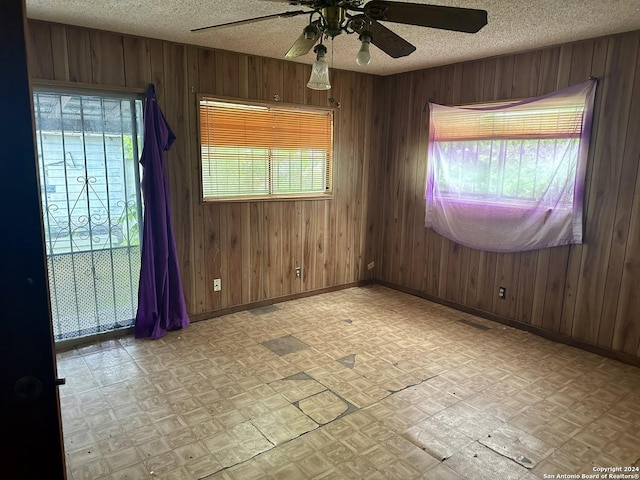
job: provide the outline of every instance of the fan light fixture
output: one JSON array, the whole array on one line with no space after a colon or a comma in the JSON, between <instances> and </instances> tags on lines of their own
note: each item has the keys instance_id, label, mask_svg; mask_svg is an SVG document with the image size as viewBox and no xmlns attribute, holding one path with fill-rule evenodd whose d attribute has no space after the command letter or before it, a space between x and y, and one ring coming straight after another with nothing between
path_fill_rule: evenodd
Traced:
<instances>
[{"instance_id":1,"label":"fan light fixture","mask_svg":"<svg viewBox=\"0 0 640 480\"><path fill-rule=\"evenodd\" d=\"M215 28L231 27L278 18L288 18L304 15L309 15L309 23L285 55L286 58L295 58L308 54L317 41L321 41L314 49L316 59L312 67L311 77L307 85L310 89L321 90L330 90L328 66L325 57L327 50L322 43L323 39L332 39L341 34L358 34L361 44L356 59L358 65L364 66L370 63L370 43L392 58L405 57L415 51L416 47L379 22L387 22L433 28L466 33L476 33L487 24L487 11L483 10L417 3L389 0L310 0L272 0L306 7L306 9L293 10L193 29L192 33Z\"/></svg>"},{"instance_id":2,"label":"fan light fixture","mask_svg":"<svg viewBox=\"0 0 640 480\"><path fill-rule=\"evenodd\" d=\"M321 43L314 48L314 52L316 53L316 60L312 66L311 75L307 87L314 90L329 90L331 87L329 79L329 67L325 57L327 50L325 46Z\"/></svg>"}]
</instances>

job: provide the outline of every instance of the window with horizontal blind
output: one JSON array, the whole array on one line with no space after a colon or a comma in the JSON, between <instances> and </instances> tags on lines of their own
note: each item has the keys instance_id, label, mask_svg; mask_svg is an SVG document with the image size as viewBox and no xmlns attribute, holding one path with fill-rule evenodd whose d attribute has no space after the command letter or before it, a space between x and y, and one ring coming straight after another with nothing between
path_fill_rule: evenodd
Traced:
<instances>
[{"instance_id":1,"label":"window with horizontal blind","mask_svg":"<svg viewBox=\"0 0 640 480\"><path fill-rule=\"evenodd\" d=\"M546 96L517 101L454 107L430 104L430 120L426 225L459 243L485 250L502 251L517 251L569 243L580 243L582 238L582 203L585 170L595 87L594 80Z\"/></svg>"},{"instance_id":2,"label":"window with horizontal blind","mask_svg":"<svg viewBox=\"0 0 640 480\"><path fill-rule=\"evenodd\" d=\"M200 135L202 174L202 192L204 201L241 199L290 198L330 196L332 192L333 110L327 109L267 104L200 96L199 101Z\"/></svg>"}]
</instances>

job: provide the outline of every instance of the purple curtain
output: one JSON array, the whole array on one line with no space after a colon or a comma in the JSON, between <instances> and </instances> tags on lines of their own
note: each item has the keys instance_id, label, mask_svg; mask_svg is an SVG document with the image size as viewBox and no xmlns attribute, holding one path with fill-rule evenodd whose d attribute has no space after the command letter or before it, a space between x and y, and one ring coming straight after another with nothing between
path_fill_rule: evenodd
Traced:
<instances>
[{"instance_id":1,"label":"purple curtain","mask_svg":"<svg viewBox=\"0 0 640 480\"><path fill-rule=\"evenodd\" d=\"M175 241L172 226L167 177L163 153L171 148L175 137L158 105L154 85L150 84L148 88L144 113L144 135L143 150L140 162L143 166L142 187L144 203L143 235L141 268L138 297L138 307L134 328L136 338L148 337L155 339L162 337L169 330L184 328L189 324L177 260Z\"/></svg>"},{"instance_id":2,"label":"purple curtain","mask_svg":"<svg viewBox=\"0 0 640 480\"><path fill-rule=\"evenodd\" d=\"M591 80L545 96L507 103L462 107L449 107L430 103L429 148L426 195L426 226L460 244L485 251L508 252L522 251L582 242L583 202L585 172L590 136L596 81Z\"/></svg>"}]
</instances>

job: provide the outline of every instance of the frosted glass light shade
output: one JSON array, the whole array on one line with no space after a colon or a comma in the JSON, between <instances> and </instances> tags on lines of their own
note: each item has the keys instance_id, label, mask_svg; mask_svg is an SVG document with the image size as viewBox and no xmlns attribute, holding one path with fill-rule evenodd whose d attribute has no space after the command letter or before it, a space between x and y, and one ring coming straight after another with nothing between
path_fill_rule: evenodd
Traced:
<instances>
[{"instance_id":1,"label":"frosted glass light shade","mask_svg":"<svg viewBox=\"0 0 640 480\"><path fill-rule=\"evenodd\" d=\"M331 87L329 79L329 67L323 55L318 58L313 64L311 74L307 87L311 89L318 90L329 90Z\"/></svg>"}]
</instances>

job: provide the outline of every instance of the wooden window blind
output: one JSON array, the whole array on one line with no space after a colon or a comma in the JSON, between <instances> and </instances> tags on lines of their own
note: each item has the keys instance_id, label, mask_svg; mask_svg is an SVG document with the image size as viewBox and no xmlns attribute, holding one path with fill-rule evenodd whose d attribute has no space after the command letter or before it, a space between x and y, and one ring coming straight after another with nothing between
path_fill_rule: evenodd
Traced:
<instances>
[{"instance_id":1,"label":"wooden window blind","mask_svg":"<svg viewBox=\"0 0 640 480\"><path fill-rule=\"evenodd\" d=\"M293 198L330 195L332 190L333 110L309 107L303 108L276 105L254 104L202 96L199 100L199 109L203 199L210 200L248 198Z\"/></svg>"},{"instance_id":2,"label":"wooden window blind","mask_svg":"<svg viewBox=\"0 0 640 480\"><path fill-rule=\"evenodd\" d=\"M534 103L514 106L506 110L501 109L512 102L504 102L460 107L444 108L438 114L438 127L435 133L435 141L446 141L532 139L546 139L579 138L582 133L584 105L584 99L568 97L548 100L543 108Z\"/></svg>"}]
</instances>

